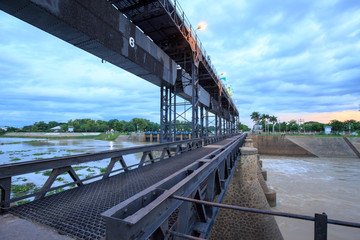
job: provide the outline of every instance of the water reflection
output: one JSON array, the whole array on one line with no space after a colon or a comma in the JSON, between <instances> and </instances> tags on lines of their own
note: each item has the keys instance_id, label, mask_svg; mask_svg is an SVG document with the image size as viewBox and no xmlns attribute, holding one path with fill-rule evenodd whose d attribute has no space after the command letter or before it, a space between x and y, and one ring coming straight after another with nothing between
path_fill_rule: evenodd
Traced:
<instances>
[{"instance_id":1,"label":"water reflection","mask_svg":"<svg viewBox=\"0 0 360 240\"><path fill-rule=\"evenodd\" d=\"M73 155L83 153L90 153L131 147L151 143L145 143L125 141L105 141L89 139L68 139L48 140L30 139L35 141L31 141L27 138L12 139L4 138L0 138L0 142L15 143L13 144L6 144L0 145L0 164L7 164L11 163L38 160L49 158ZM82 164L76 166L76 172L81 179L93 176L102 173L109 163L109 159L105 159L100 161L90 162ZM28 183L34 183L36 187L40 187L44 184L50 173L49 171L43 171L39 172L31 173L18 176L14 176L12 180L12 184L22 185ZM138 163L143 153L136 154L124 155L124 160L128 166ZM53 186L57 186L66 183L72 182L72 178L67 174L58 177ZM116 163L115 168L121 168L116 166L120 163Z\"/></svg>"},{"instance_id":2,"label":"water reflection","mask_svg":"<svg viewBox=\"0 0 360 240\"><path fill-rule=\"evenodd\" d=\"M360 159L326 159L320 158L302 159L272 158L265 156L262 157L264 169L268 171L268 184L277 191L277 205L275 210L314 216L314 212L319 213L326 212L329 218L337 219L347 221L360 222L360 186L359 182L360 176ZM277 221L283 234L285 239L297 240L308 239L313 239L313 222L309 222L298 220L277 217ZM360 229L328 225L328 239L360 239Z\"/></svg>"}]
</instances>

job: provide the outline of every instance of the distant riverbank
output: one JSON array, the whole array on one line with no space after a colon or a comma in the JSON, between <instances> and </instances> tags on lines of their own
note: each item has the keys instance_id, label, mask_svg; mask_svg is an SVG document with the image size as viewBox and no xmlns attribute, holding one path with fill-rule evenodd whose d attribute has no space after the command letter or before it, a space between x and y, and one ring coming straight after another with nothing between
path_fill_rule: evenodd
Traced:
<instances>
[{"instance_id":1,"label":"distant riverbank","mask_svg":"<svg viewBox=\"0 0 360 240\"><path fill-rule=\"evenodd\" d=\"M101 134L100 132L93 132L77 133L79 132L73 133L75 132L69 133L71 132L64 133L46 132L10 132L3 135L6 137L38 137L42 138L51 137L70 137L91 136L97 136Z\"/></svg>"},{"instance_id":2,"label":"distant riverbank","mask_svg":"<svg viewBox=\"0 0 360 240\"><path fill-rule=\"evenodd\" d=\"M33 138L60 139L66 138L85 139L105 140L112 141L120 141L125 140L129 138L129 135L125 135L120 133L112 133L90 132L85 132L79 133L81 132L63 133L41 132L11 132L1 136L1 137L18 138Z\"/></svg>"}]
</instances>

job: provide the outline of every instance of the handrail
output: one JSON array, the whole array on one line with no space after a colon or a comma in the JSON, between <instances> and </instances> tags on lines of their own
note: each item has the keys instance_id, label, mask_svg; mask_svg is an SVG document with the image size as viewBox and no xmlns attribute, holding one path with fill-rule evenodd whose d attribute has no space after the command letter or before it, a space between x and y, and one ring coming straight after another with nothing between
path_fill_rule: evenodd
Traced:
<instances>
[{"instance_id":1,"label":"handrail","mask_svg":"<svg viewBox=\"0 0 360 240\"><path fill-rule=\"evenodd\" d=\"M110 174L117 172L127 171L168 158L217 141L229 136L228 134L206 139L198 139L200 138L158 144L146 145L132 147L120 149L103 151L95 153L78 154L69 156L52 158L16 163L0 165L0 188L1 192L0 207L0 211L9 208L11 202L14 202L36 196L36 199L43 198L47 192L74 185L81 186L86 182L100 177L104 178L108 178ZM11 198L11 180L13 176L30 173L51 169L51 174L40 190L35 192L18 197ZM101 160L110 159L105 172L93 176L80 179L76 173L72 166L77 164ZM57 176L63 173L68 173L74 182L63 184L55 187L51 187ZM141 159L138 163L128 166L123 159L124 154L125 155L143 152ZM152 151L162 151L160 157L154 158ZM121 168L113 170L114 164L120 160Z\"/></svg>"},{"instance_id":2,"label":"handrail","mask_svg":"<svg viewBox=\"0 0 360 240\"><path fill-rule=\"evenodd\" d=\"M315 227L318 226L318 229L315 229L315 235L315 239L323 239L319 236L327 236L327 229L326 224L331 224L344 226L349 227L360 228L360 223L332 219L328 219L326 213L319 214L315 214L315 217L311 216L295 214L291 213L267 210L261 209L250 208L232 205L220 203L212 202L191 198L175 195L173 195L172 198L177 200L195 203L213 207L222 208L241 211L247 212L258 213L268 215L284 217L293 218L303 220L312 221L316 222ZM179 233L173 233L175 235Z\"/></svg>"},{"instance_id":3,"label":"handrail","mask_svg":"<svg viewBox=\"0 0 360 240\"><path fill-rule=\"evenodd\" d=\"M76 154L69 156L50 158L45 159L22 162L7 164L0 165L0 178L2 178L24 174L48 169L56 167L64 167L69 165L69 164L73 165L87 162L96 161L121 155L124 155L136 153L143 151L151 151L170 147L176 145L182 144L186 144L192 142L200 142L200 139L192 139L190 140L186 140L167 143L158 144L154 144L147 146L138 146L132 147L113 150L109 150L92 153Z\"/></svg>"}]
</instances>

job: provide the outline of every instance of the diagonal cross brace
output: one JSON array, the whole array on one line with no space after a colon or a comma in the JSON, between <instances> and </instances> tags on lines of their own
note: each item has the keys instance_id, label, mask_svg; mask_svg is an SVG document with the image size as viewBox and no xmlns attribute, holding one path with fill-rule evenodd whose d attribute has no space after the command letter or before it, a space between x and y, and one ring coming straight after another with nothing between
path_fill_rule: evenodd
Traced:
<instances>
[{"instance_id":1,"label":"diagonal cross brace","mask_svg":"<svg viewBox=\"0 0 360 240\"><path fill-rule=\"evenodd\" d=\"M119 161L121 165L124 170L124 171L128 171L128 167L123 157L124 156L118 156L120 157L115 157L111 158L111 160L106 170L106 171L103 176L103 179L108 178L116 162Z\"/></svg>"},{"instance_id":2,"label":"diagonal cross brace","mask_svg":"<svg viewBox=\"0 0 360 240\"><path fill-rule=\"evenodd\" d=\"M62 167L53 169L51 174L44 185L43 186L40 191L41 193L36 196L35 199L36 200L43 198L52 185L55 181L58 176L66 172L69 173L70 176L78 186L82 186L83 184L74 170L71 166L65 166L67 167Z\"/></svg>"},{"instance_id":3,"label":"diagonal cross brace","mask_svg":"<svg viewBox=\"0 0 360 240\"><path fill-rule=\"evenodd\" d=\"M139 164L139 168L140 167L144 166L145 161L147 156L149 156L149 158L151 161L151 163L154 163L154 159L153 161L154 158L151 151L147 151L143 152L143 154Z\"/></svg>"}]
</instances>

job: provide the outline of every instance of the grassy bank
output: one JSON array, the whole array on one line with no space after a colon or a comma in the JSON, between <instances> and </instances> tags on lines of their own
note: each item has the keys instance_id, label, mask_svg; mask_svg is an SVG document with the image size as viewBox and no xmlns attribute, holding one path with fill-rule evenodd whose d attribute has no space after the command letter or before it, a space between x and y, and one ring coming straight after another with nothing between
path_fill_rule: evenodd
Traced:
<instances>
[{"instance_id":1,"label":"grassy bank","mask_svg":"<svg viewBox=\"0 0 360 240\"><path fill-rule=\"evenodd\" d=\"M7 138L23 138L42 139L54 139L52 140L61 139L91 139L100 140L113 141L117 139L120 135L130 135L126 133L112 133L108 134L104 133L101 133L97 135L79 136L64 136L60 137L56 136L52 137L52 136L14 136L1 135L0 137ZM4 143L7 144L17 144L15 143ZM35 141L37 140L32 140Z\"/></svg>"}]
</instances>

